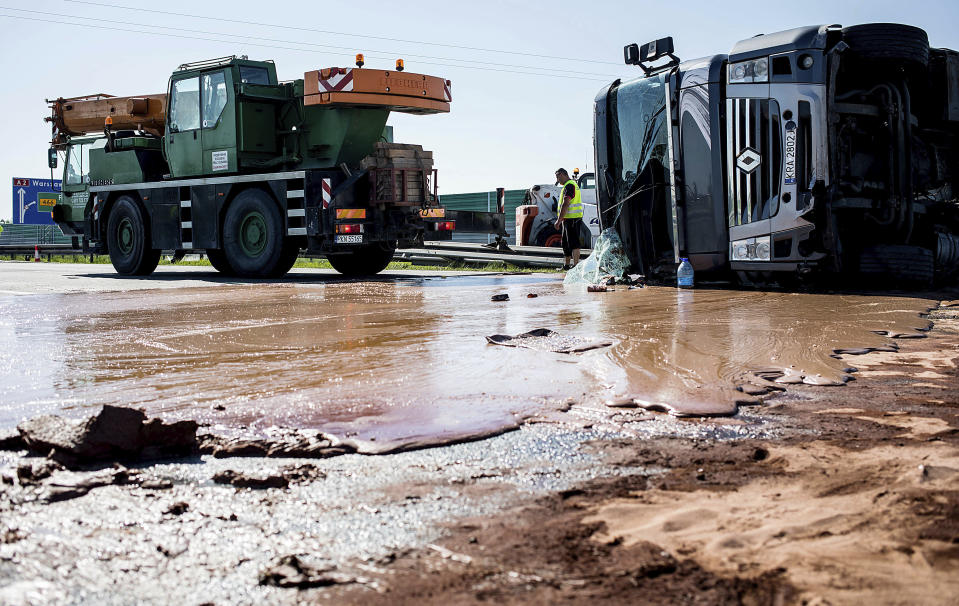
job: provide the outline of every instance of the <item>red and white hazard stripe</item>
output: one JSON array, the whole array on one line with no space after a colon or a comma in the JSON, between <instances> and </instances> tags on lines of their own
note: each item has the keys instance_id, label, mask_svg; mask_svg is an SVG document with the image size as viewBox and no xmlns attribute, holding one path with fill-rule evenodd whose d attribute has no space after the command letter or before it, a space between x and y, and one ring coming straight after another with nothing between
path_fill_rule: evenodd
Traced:
<instances>
[{"instance_id":1,"label":"red and white hazard stripe","mask_svg":"<svg viewBox=\"0 0 959 606\"><path fill-rule=\"evenodd\" d=\"M322 209L328 209L331 203L332 198L331 189L331 179L325 177L322 181Z\"/></svg>"},{"instance_id":2,"label":"red and white hazard stripe","mask_svg":"<svg viewBox=\"0 0 959 606\"><path fill-rule=\"evenodd\" d=\"M328 78L324 79L321 75L318 81L320 92L349 92L353 90L353 69L345 70L341 69L331 73Z\"/></svg>"},{"instance_id":3,"label":"red and white hazard stripe","mask_svg":"<svg viewBox=\"0 0 959 606\"><path fill-rule=\"evenodd\" d=\"M447 79L444 83L444 100L447 102L451 102L452 98L451 91L451 82Z\"/></svg>"},{"instance_id":4,"label":"red and white hazard stripe","mask_svg":"<svg viewBox=\"0 0 959 606\"><path fill-rule=\"evenodd\" d=\"M94 220L98 220L99 218L99 210L100 212L99 203L100 201L98 196L97 195L94 199L93 209L94 219Z\"/></svg>"}]
</instances>

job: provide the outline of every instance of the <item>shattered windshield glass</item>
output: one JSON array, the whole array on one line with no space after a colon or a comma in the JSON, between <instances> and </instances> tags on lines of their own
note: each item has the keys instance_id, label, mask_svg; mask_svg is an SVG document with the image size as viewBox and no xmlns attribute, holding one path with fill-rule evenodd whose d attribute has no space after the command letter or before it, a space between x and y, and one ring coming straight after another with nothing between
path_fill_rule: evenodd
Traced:
<instances>
[{"instance_id":1,"label":"shattered windshield glass","mask_svg":"<svg viewBox=\"0 0 959 606\"><path fill-rule=\"evenodd\" d=\"M619 202L642 187L668 183L666 98L665 73L625 83L618 87L612 97L610 107L611 123L611 161L615 183L615 199Z\"/></svg>"}]
</instances>

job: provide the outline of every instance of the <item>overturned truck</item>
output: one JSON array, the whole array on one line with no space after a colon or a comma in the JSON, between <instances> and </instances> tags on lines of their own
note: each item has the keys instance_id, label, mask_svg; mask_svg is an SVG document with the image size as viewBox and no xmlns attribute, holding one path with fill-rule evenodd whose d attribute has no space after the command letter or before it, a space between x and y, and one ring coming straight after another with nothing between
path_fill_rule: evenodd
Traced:
<instances>
[{"instance_id":1,"label":"overturned truck","mask_svg":"<svg viewBox=\"0 0 959 606\"><path fill-rule=\"evenodd\" d=\"M859 276L875 284L923 285L956 280L959 264L959 52L930 47L924 30L900 24L868 24L853 26L812 26L756 37L737 43L729 54L682 62L675 55L671 38L625 47L625 62L642 68L643 77L616 81L601 90L595 101L594 137L601 227L616 227L636 270L651 276L674 276L680 257L688 257L698 273L738 276L743 282L785 281L798 276Z\"/></svg>"},{"instance_id":2,"label":"overturned truck","mask_svg":"<svg viewBox=\"0 0 959 606\"><path fill-rule=\"evenodd\" d=\"M504 214L445 210L439 203L432 154L417 145L394 144L387 120L390 113L433 114L450 111L450 81L438 77L405 72L401 61L395 70L364 69L361 54L355 68L329 68L307 72L302 79L280 83L273 63L233 56L181 65L170 77L166 93L122 98L103 94L50 100L53 137L48 164L55 169L61 154L65 161L62 195L52 218L90 252L107 253L119 274L145 275L155 270L162 251L206 253L216 270L233 276L267 277L284 275L302 251L328 258L334 268L347 275L376 274L388 265L397 247L421 246L425 239L447 239L454 228L504 235Z\"/></svg>"}]
</instances>

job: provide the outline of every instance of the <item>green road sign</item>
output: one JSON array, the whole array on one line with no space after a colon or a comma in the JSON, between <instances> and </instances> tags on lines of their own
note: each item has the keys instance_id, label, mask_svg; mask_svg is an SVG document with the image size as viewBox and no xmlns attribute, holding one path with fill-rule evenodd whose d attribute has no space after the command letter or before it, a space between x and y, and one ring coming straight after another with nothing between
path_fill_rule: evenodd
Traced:
<instances>
[{"instance_id":1,"label":"green road sign","mask_svg":"<svg viewBox=\"0 0 959 606\"><path fill-rule=\"evenodd\" d=\"M54 206L59 202L60 196L59 192L39 192L37 200L39 209L46 212L52 212Z\"/></svg>"}]
</instances>

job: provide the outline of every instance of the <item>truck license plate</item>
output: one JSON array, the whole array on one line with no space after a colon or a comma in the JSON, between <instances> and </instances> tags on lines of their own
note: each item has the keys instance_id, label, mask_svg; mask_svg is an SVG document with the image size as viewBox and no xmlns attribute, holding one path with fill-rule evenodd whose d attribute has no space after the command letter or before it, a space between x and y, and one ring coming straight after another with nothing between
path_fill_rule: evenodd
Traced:
<instances>
[{"instance_id":1,"label":"truck license plate","mask_svg":"<svg viewBox=\"0 0 959 606\"><path fill-rule=\"evenodd\" d=\"M785 139L785 147L784 178L785 184L790 185L796 184L796 129L786 130Z\"/></svg>"},{"instance_id":2,"label":"truck license plate","mask_svg":"<svg viewBox=\"0 0 959 606\"><path fill-rule=\"evenodd\" d=\"M335 244L363 244L363 237L361 233L356 235L335 235Z\"/></svg>"}]
</instances>

